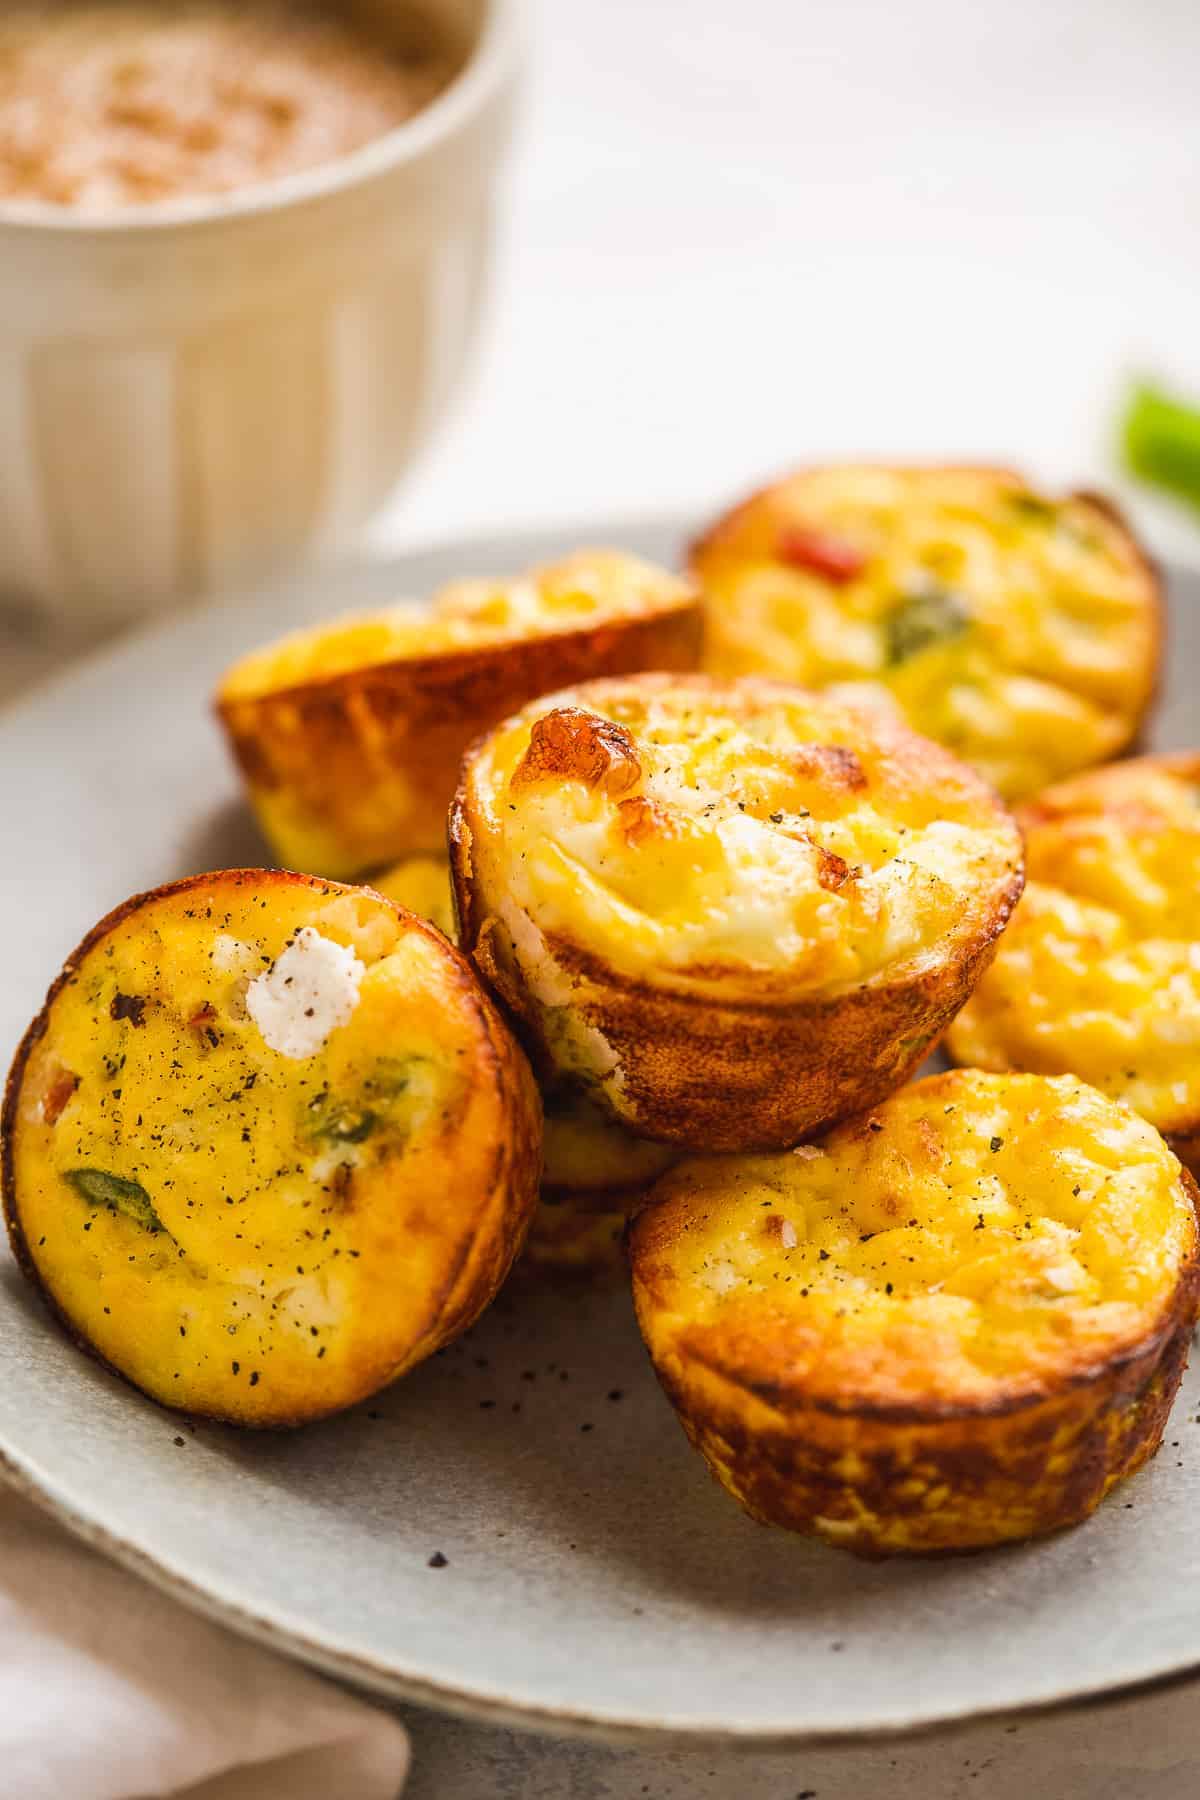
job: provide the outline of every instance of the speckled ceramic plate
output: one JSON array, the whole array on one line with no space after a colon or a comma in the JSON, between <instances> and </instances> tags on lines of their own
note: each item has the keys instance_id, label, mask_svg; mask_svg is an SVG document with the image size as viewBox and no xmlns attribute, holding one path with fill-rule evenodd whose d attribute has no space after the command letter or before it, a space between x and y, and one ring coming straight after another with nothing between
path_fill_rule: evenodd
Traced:
<instances>
[{"instance_id":1,"label":"speckled ceramic plate","mask_svg":"<svg viewBox=\"0 0 1200 1800\"><path fill-rule=\"evenodd\" d=\"M566 1297L509 1291L469 1337L357 1412L299 1435L259 1437L184 1423L142 1399L65 1342L9 1263L0 1265L0 1455L14 1479L100 1548L230 1625L362 1686L470 1713L563 1731L809 1741L915 1729L994 1712L1059 1704L1200 1667L1200 1379L1184 1385L1161 1456L1078 1531L1033 1545L939 1563L865 1564L748 1522L689 1451L645 1360L624 1290ZM496 543L475 541L394 563L345 566L233 607L192 615L125 644L0 717L3 867L0 877L0 1051L6 1058L60 962L94 920L128 894L190 871L262 859L206 704L213 682L231 655L284 628L336 608L421 591L450 576L518 566L576 541L575 533ZM1174 581L1170 686L1155 742L1180 745L1200 736L1200 580ZM584 534L669 558L683 527L589 526Z\"/></svg>"}]
</instances>

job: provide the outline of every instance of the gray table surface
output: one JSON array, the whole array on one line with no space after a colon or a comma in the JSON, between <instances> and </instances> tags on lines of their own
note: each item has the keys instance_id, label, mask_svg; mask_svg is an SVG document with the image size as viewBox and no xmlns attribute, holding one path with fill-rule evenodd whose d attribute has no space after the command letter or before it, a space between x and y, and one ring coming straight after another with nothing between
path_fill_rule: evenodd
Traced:
<instances>
[{"instance_id":1,"label":"gray table surface","mask_svg":"<svg viewBox=\"0 0 1200 1800\"><path fill-rule=\"evenodd\" d=\"M750 1752L740 1750L651 1752L535 1738L408 1710L403 1713L413 1739L413 1771L404 1800L881 1800L892 1793L918 1800L1192 1800L1200 1791L1200 1708L1196 1684L1086 1710L1011 1723L995 1722L916 1740L841 1750Z\"/></svg>"}]
</instances>

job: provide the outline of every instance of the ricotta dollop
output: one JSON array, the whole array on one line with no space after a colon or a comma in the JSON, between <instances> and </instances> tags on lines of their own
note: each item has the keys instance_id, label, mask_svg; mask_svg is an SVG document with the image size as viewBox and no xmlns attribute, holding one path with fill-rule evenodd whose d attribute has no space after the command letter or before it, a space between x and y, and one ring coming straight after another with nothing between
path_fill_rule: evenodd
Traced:
<instances>
[{"instance_id":1,"label":"ricotta dollop","mask_svg":"<svg viewBox=\"0 0 1200 1800\"><path fill-rule=\"evenodd\" d=\"M251 982L244 997L247 1010L269 1048L296 1061L316 1054L333 1030L347 1022L357 1006L365 965L351 950L305 925L268 969Z\"/></svg>"}]
</instances>

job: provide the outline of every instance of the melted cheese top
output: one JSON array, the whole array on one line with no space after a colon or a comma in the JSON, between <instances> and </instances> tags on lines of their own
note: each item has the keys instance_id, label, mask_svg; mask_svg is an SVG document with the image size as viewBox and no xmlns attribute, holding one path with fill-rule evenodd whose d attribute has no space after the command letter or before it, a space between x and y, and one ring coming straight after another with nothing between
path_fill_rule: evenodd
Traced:
<instances>
[{"instance_id":1,"label":"melted cheese top","mask_svg":"<svg viewBox=\"0 0 1200 1800\"><path fill-rule=\"evenodd\" d=\"M633 1268L655 1338L677 1338L681 1349L764 1394L849 1405L983 1405L1087 1370L1159 1330L1196 1243L1196 1221L1177 1160L1145 1121L1073 1079L957 1072L912 1083L870 1114L837 1128L820 1142L778 1155L693 1159L665 1176L634 1234Z\"/></svg>"},{"instance_id":2,"label":"melted cheese top","mask_svg":"<svg viewBox=\"0 0 1200 1800\"><path fill-rule=\"evenodd\" d=\"M382 611L343 617L294 634L245 657L227 672L217 698L223 701L254 698L386 663L433 657L604 625L607 621L673 611L693 603L693 592L683 581L639 559L613 550L584 550L510 580L468 579L443 588L423 608L408 601Z\"/></svg>"},{"instance_id":3,"label":"melted cheese top","mask_svg":"<svg viewBox=\"0 0 1200 1800\"><path fill-rule=\"evenodd\" d=\"M993 965L951 1032L955 1059L993 1069L1019 1068L1045 1072L1073 1071L1110 1095L1124 1099L1164 1132L1200 1129L1200 757L1137 759L1061 785L1031 808L1026 820L1029 885Z\"/></svg>"},{"instance_id":4,"label":"melted cheese top","mask_svg":"<svg viewBox=\"0 0 1200 1800\"><path fill-rule=\"evenodd\" d=\"M1052 501L1032 492L1013 474L977 469L894 469L856 466L817 469L781 482L734 511L695 548L692 565L711 602L706 665L721 674L762 672L898 710L912 725L965 756L1008 797L1019 797L1123 749L1153 690L1158 638L1153 579L1128 532L1098 504L1081 496Z\"/></svg>"},{"instance_id":5,"label":"melted cheese top","mask_svg":"<svg viewBox=\"0 0 1200 1800\"><path fill-rule=\"evenodd\" d=\"M475 763L470 782L485 830L472 851L491 905L500 909L518 946L528 941L528 921L546 940L569 939L625 975L683 989L747 987L754 996L841 989L924 959L939 959L972 933L1018 876L1021 849L1014 824L977 779L935 747L869 716L767 682L715 683L702 678L649 676L587 685L539 700L495 733Z\"/></svg>"}]
</instances>

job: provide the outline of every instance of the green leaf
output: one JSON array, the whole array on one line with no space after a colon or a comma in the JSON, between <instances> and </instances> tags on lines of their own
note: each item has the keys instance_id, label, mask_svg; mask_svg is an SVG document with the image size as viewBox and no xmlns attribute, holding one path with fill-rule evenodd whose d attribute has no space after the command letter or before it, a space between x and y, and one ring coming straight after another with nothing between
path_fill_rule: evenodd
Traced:
<instances>
[{"instance_id":1,"label":"green leaf","mask_svg":"<svg viewBox=\"0 0 1200 1800\"><path fill-rule=\"evenodd\" d=\"M92 1206L104 1206L124 1216L150 1233L163 1233L166 1229L156 1212L146 1190L136 1181L100 1169L82 1168L65 1172L65 1179Z\"/></svg>"},{"instance_id":2,"label":"green leaf","mask_svg":"<svg viewBox=\"0 0 1200 1800\"><path fill-rule=\"evenodd\" d=\"M1054 524L1058 521L1058 507L1053 503L1031 492L1021 491L1008 495L1008 505L1024 519L1031 523L1035 522L1047 526Z\"/></svg>"},{"instance_id":3,"label":"green leaf","mask_svg":"<svg viewBox=\"0 0 1200 1800\"><path fill-rule=\"evenodd\" d=\"M419 1055L401 1058L380 1058L363 1084L366 1094L390 1098L406 1093L412 1085L416 1074L427 1065L428 1059Z\"/></svg>"},{"instance_id":4,"label":"green leaf","mask_svg":"<svg viewBox=\"0 0 1200 1800\"><path fill-rule=\"evenodd\" d=\"M962 635L971 625L971 615L964 601L949 590L934 585L906 594L883 620L888 666L897 666L936 644Z\"/></svg>"},{"instance_id":5,"label":"green leaf","mask_svg":"<svg viewBox=\"0 0 1200 1800\"><path fill-rule=\"evenodd\" d=\"M1200 508L1200 408L1150 383L1142 383L1133 389L1120 426L1122 449L1130 471L1146 482L1166 490Z\"/></svg>"},{"instance_id":6,"label":"green leaf","mask_svg":"<svg viewBox=\"0 0 1200 1800\"><path fill-rule=\"evenodd\" d=\"M409 1132L415 1107L420 1106L423 1078L430 1066L428 1058L415 1056L406 1058L382 1058L372 1065L370 1074L343 1099L323 1090L310 1101L305 1111L303 1131L307 1138L354 1145L363 1143L378 1130Z\"/></svg>"},{"instance_id":7,"label":"green leaf","mask_svg":"<svg viewBox=\"0 0 1200 1800\"><path fill-rule=\"evenodd\" d=\"M314 1136L338 1142L355 1144L363 1142L370 1136L378 1122L376 1113L370 1110L357 1111L346 1109L321 1114L313 1127Z\"/></svg>"}]
</instances>

